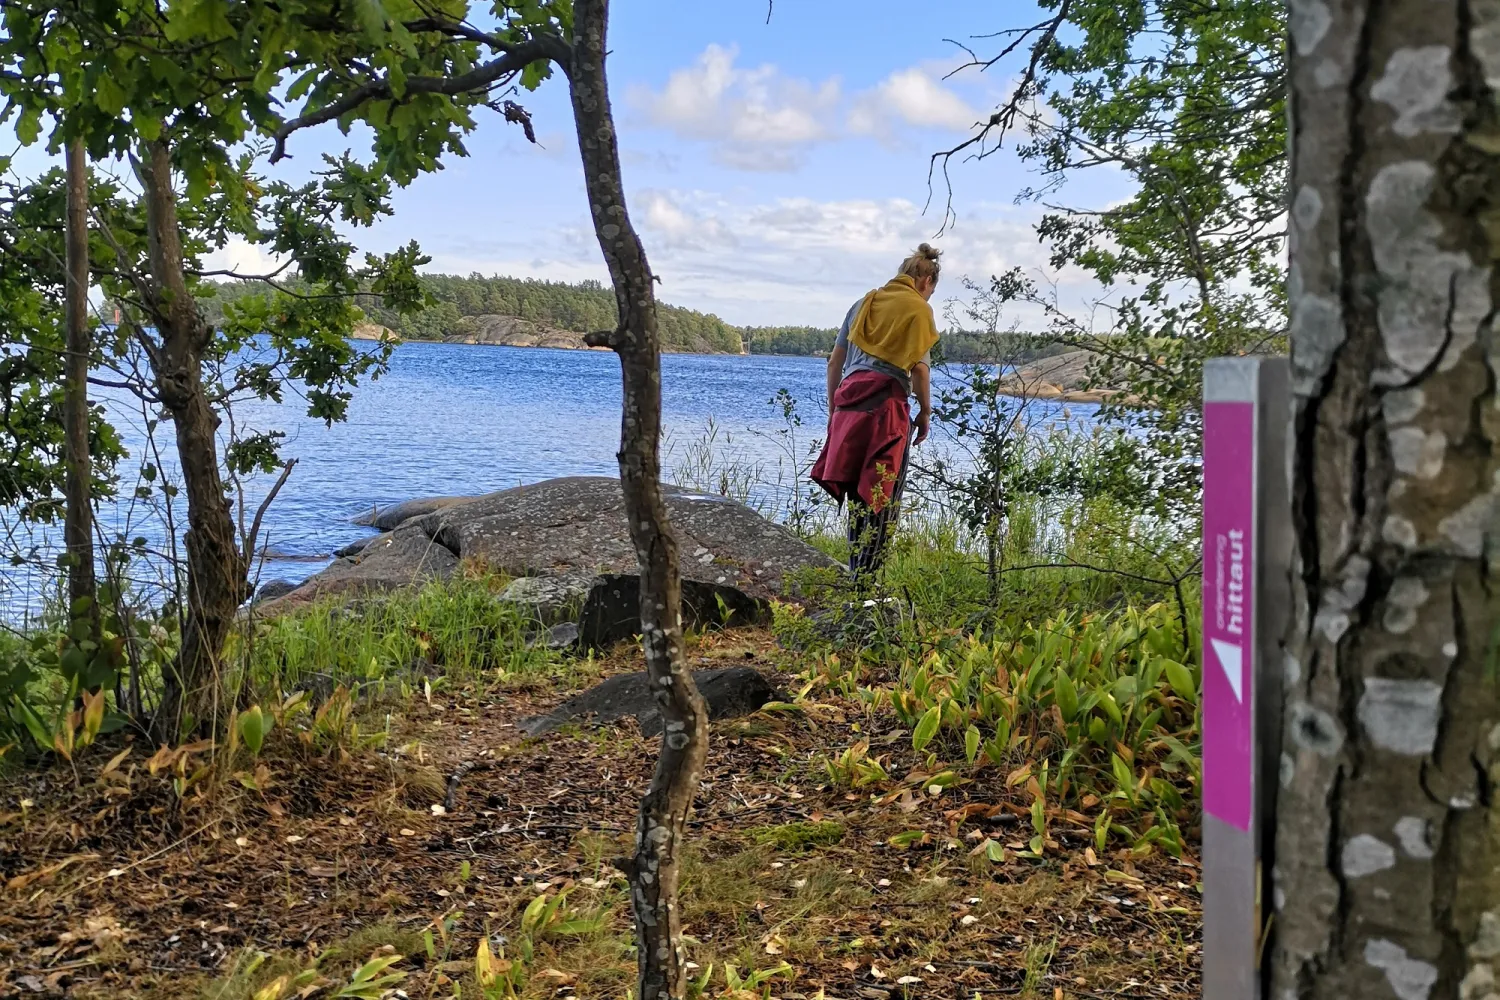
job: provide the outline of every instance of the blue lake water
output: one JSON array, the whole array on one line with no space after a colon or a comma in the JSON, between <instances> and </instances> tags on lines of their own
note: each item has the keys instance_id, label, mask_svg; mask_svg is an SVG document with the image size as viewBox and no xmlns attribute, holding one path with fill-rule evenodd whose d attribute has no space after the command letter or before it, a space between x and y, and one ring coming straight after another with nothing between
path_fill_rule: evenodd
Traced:
<instances>
[{"instance_id":1,"label":"blue lake water","mask_svg":"<svg viewBox=\"0 0 1500 1000\"><path fill-rule=\"evenodd\" d=\"M370 533L351 520L368 509L422 496L477 494L562 475L615 475L621 392L618 359L606 352L409 343L396 349L387 374L356 389L346 422L329 427L305 415L305 404L291 394L284 403L242 402L233 409L237 428L285 432L284 456L299 459L296 468L267 515L261 539L275 554L259 571L260 579L300 580L324 566L334 550ZM791 481L784 416L769 400L784 388L796 398L804 420L798 449L801 453L823 428L824 360L809 357L666 355L662 360L666 472L692 465L711 426L715 429L714 455L766 467L766 480ZM122 496L135 486L135 470L146 451L140 403L122 396L103 400L133 455L120 464ZM134 502L119 502L101 511L101 525L165 546L159 515ZM36 588L37 571L13 570L1 606ZM246 485L251 510L273 478L262 476ZM171 450L171 434L158 432L159 448ZM174 463L162 455L169 478ZM1093 407L1072 407L1082 417Z\"/></svg>"}]
</instances>

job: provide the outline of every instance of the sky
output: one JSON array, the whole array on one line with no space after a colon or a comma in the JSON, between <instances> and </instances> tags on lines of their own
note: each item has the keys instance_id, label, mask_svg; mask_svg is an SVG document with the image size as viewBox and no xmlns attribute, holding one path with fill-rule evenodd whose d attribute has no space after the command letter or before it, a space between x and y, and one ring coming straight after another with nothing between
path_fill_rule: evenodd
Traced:
<instances>
[{"instance_id":1,"label":"sky","mask_svg":"<svg viewBox=\"0 0 1500 1000\"><path fill-rule=\"evenodd\" d=\"M1033 229L1040 207L1014 203L1015 194L1038 179L1008 148L982 161L952 165L954 218L944 230L945 187L928 185L929 155L963 140L1003 99L1015 65L946 76L968 58L949 38L991 54L999 44L974 37L1037 21L1041 14L1026 0L953 0L932 6L876 0L777 0L768 24L766 0L618 0L612 5L609 74L631 216L643 239L664 301L713 313L740 325L837 325L852 301L893 275L902 258L925 239L944 250L944 281L935 304L960 293L963 275L979 281L1017 264L1060 282L1063 298L1087 297L1091 289L1075 275L1051 275ZM389 251L414 238L431 258L429 272L498 274L565 280L608 279L589 222L565 85L559 77L518 98L534 116L540 147L492 112L479 112L479 128L465 140L469 153L396 193L394 217L354 237L363 250ZM347 137L330 125L297 134L287 145L292 161L266 171L296 174L318 165L319 153L368 150L358 129ZM1073 204L1100 204L1121 194L1102 178L1072 183L1066 197ZM232 245L215 263L257 268L254 248Z\"/></svg>"}]
</instances>

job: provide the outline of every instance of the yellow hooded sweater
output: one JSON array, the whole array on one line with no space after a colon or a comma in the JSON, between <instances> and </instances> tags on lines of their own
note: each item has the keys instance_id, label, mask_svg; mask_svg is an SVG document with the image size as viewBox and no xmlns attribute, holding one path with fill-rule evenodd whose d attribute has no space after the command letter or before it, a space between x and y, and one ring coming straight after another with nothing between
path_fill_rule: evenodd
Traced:
<instances>
[{"instance_id":1,"label":"yellow hooded sweater","mask_svg":"<svg viewBox=\"0 0 1500 1000\"><path fill-rule=\"evenodd\" d=\"M939 339L932 310L929 304L916 289L915 281L907 275L899 275L881 288L871 291L865 298L850 327L849 340L866 353L908 371L929 352Z\"/></svg>"}]
</instances>

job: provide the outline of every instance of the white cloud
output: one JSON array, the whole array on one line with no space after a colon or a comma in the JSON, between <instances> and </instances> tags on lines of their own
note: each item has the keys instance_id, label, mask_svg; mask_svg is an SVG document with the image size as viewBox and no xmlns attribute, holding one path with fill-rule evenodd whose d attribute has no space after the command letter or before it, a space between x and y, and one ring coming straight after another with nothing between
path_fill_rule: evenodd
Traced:
<instances>
[{"instance_id":1,"label":"white cloud","mask_svg":"<svg viewBox=\"0 0 1500 1000\"><path fill-rule=\"evenodd\" d=\"M635 197L636 204L644 203L645 209L641 229L658 235L661 241L674 248L698 250L728 249L735 245L735 239L718 218L701 214L686 207L667 192L645 190Z\"/></svg>"},{"instance_id":2,"label":"white cloud","mask_svg":"<svg viewBox=\"0 0 1500 1000\"><path fill-rule=\"evenodd\" d=\"M846 120L851 132L889 140L901 125L922 129L962 132L969 130L984 116L940 78L941 71L931 66L917 66L895 71L874 88L856 98Z\"/></svg>"},{"instance_id":3,"label":"white cloud","mask_svg":"<svg viewBox=\"0 0 1500 1000\"><path fill-rule=\"evenodd\" d=\"M702 191L651 191L635 194L638 223L665 301L717 313L732 322L749 325L804 324L834 326L857 297L894 274L902 259L924 240L944 249L944 278L934 305L941 316L948 298L963 295L962 276L982 281L1015 265L1036 271L1046 267L1046 251L1036 240L1032 210L996 207L969 213L943 237L934 237L937 220L911 201L899 198L820 201L808 198L783 198L751 204ZM1063 275L1058 291L1064 303L1083 300L1095 289L1076 275ZM1014 319L1035 325L1041 318L1019 311Z\"/></svg>"},{"instance_id":4,"label":"white cloud","mask_svg":"<svg viewBox=\"0 0 1500 1000\"><path fill-rule=\"evenodd\" d=\"M1046 252L1034 235L1035 210L1010 206L974 206L945 236L935 237L938 217L907 198L824 200L800 197L750 201L737 196L706 191L641 189L630 192L631 216L641 236L664 302L714 313L739 325L837 325L855 298L891 277L905 256L925 240L944 250L944 277L933 305L941 318L950 297L963 296L962 276L982 281L1015 265L1037 272L1046 268ZM480 235L456 233L442 241L448 252L435 253L432 272L524 275L555 280L608 279L587 217L579 212L542 233ZM1064 274L1058 291L1064 305L1090 297L1097 290L1076 275ZM1010 319L1039 326L1039 317L1020 312Z\"/></svg>"},{"instance_id":5,"label":"white cloud","mask_svg":"<svg viewBox=\"0 0 1500 1000\"><path fill-rule=\"evenodd\" d=\"M629 103L651 124L671 131L681 138L710 143L717 162L736 169L760 172L797 170L810 146L856 136L873 137L888 145L901 145L903 134L912 130L966 132L984 116L962 92L974 92L978 80L959 83L943 79L950 66L934 61L896 70L870 89L847 95L836 76L818 83L789 76L771 63L748 69L737 65L737 49L710 44L692 65L672 72L660 90L640 85L629 90Z\"/></svg>"},{"instance_id":6,"label":"white cloud","mask_svg":"<svg viewBox=\"0 0 1500 1000\"><path fill-rule=\"evenodd\" d=\"M716 156L729 165L744 169L777 170L794 169L800 162L798 151L833 136L835 113L841 99L840 84L835 77L818 84L786 76L772 64L747 69L736 65L737 49L710 44L692 66L674 71L660 91L643 86L630 89L628 101L652 123L685 137L714 143Z\"/></svg>"},{"instance_id":7,"label":"white cloud","mask_svg":"<svg viewBox=\"0 0 1500 1000\"><path fill-rule=\"evenodd\" d=\"M231 237L225 246L206 254L203 259L203 265L206 270L229 270L245 276L271 273L280 266L281 261L240 237Z\"/></svg>"}]
</instances>

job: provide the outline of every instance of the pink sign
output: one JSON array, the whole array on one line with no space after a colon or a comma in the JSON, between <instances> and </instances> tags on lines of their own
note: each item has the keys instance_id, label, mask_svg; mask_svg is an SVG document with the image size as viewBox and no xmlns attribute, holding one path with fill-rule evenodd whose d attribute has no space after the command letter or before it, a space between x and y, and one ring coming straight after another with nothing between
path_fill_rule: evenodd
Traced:
<instances>
[{"instance_id":1,"label":"pink sign","mask_svg":"<svg viewBox=\"0 0 1500 1000\"><path fill-rule=\"evenodd\" d=\"M1251 402L1206 402L1204 406L1204 504L1203 653L1203 791L1205 812L1245 832L1251 825L1253 794L1253 734L1252 713L1254 649L1253 640L1254 547L1252 534L1255 504L1255 412Z\"/></svg>"}]
</instances>

